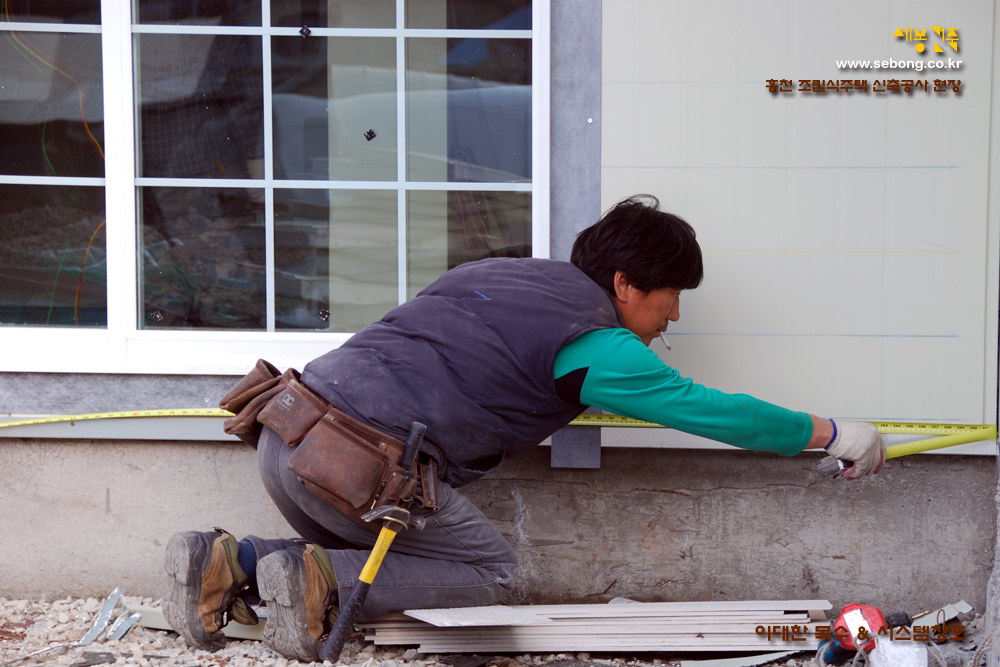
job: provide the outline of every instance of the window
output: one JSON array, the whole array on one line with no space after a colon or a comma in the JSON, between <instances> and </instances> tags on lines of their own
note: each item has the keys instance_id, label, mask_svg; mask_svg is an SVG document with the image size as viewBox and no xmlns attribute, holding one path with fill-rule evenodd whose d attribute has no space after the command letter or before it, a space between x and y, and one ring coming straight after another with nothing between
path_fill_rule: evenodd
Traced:
<instances>
[{"instance_id":1,"label":"window","mask_svg":"<svg viewBox=\"0 0 1000 667\"><path fill-rule=\"evenodd\" d=\"M68 3L36 3L8 0L1 5L0 52L0 173L9 176L0 183L0 322L40 326L106 326L105 234L102 61L99 0Z\"/></svg>"},{"instance_id":2,"label":"window","mask_svg":"<svg viewBox=\"0 0 1000 667\"><path fill-rule=\"evenodd\" d=\"M299 366L415 294L449 267L486 256L547 256L547 151L548 3L525 0L270 0L136 0L131 2L6 0L0 22L4 90L0 88L0 250L5 256L0 304L0 334L5 342L0 370L239 374L257 357Z\"/></svg>"}]
</instances>

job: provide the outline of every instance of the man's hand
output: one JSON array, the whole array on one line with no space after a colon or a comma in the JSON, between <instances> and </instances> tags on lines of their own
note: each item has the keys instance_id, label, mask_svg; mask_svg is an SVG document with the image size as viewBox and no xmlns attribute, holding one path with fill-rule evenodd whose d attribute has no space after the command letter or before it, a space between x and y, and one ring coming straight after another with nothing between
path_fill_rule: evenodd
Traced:
<instances>
[{"instance_id":1,"label":"man's hand","mask_svg":"<svg viewBox=\"0 0 1000 667\"><path fill-rule=\"evenodd\" d=\"M854 463L841 474L846 479L857 479L871 473L879 473L885 460L885 445L880 434L874 425L866 422L851 422L845 421L835 423L836 435L833 441L826 449L831 456Z\"/></svg>"}]
</instances>

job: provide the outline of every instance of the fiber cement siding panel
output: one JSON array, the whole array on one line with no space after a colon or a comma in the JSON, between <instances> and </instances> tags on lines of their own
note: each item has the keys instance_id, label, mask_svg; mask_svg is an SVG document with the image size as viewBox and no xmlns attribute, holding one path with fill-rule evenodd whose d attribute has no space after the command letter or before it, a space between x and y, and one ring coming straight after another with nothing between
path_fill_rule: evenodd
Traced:
<instances>
[{"instance_id":1,"label":"fiber cement siding panel","mask_svg":"<svg viewBox=\"0 0 1000 667\"><path fill-rule=\"evenodd\" d=\"M988 212L994 4L967 0L946 6L928 2L851 2L622 0L603 4L603 64L602 206L635 192L650 192L696 227L705 252L706 281L684 298L681 321L672 328L669 363L700 382L824 415L855 419L992 423L996 415L996 220ZM913 44L892 36L897 26L931 26L943 23L960 29L960 51L923 57L963 59L962 70L840 70L834 61L853 58L919 60ZM931 92L898 93L769 94L766 79L883 80L887 78L929 80ZM932 92L934 78L962 79L962 94Z\"/></svg>"}]
</instances>

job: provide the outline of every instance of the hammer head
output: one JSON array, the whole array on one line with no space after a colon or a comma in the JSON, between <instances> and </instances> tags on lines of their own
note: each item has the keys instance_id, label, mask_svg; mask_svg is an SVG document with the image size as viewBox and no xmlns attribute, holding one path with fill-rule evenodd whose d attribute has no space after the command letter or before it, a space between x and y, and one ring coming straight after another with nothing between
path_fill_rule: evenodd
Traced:
<instances>
[{"instance_id":1,"label":"hammer head","mask_svg":"<svg viewBox=\"0 0 1000 667\"><path fill-rule=\"evenodd\" d=\"M387 526L394 528L398 533L410 527L420 530L425 526L425 519L421 517L412 517L410 512L406 509L398 506L390 505L384 505L375 508L361 516L365 522L383 521Z\"/></svg>"}]
</instances>

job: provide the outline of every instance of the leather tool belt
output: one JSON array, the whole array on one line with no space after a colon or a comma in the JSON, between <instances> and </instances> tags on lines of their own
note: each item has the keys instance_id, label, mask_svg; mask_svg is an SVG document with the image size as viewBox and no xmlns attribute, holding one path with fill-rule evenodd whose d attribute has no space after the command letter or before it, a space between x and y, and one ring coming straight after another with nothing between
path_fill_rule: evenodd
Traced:
<instances>
[{"instance_id":1,"label":"leather tool belt","mask_svg":"<svg viewBox=\"0 0 1000 667\"><path fill-rule=\"evenodd\" d=\"M405 443L359 421L337 409L299 381L299 373L292 368L282 374L270 363L259 359L254 369L237 384L220 402L220 407L237 414L224 423L224 430L255 446L263 425L273 429L294 451L288 459L288 467L311 492L362 524L361 515L380 505L408 505L416 498L421 505L433 511L438 510L436 461L424 456L408 471L399 465Z\"/></svg>"}]
</instances>

